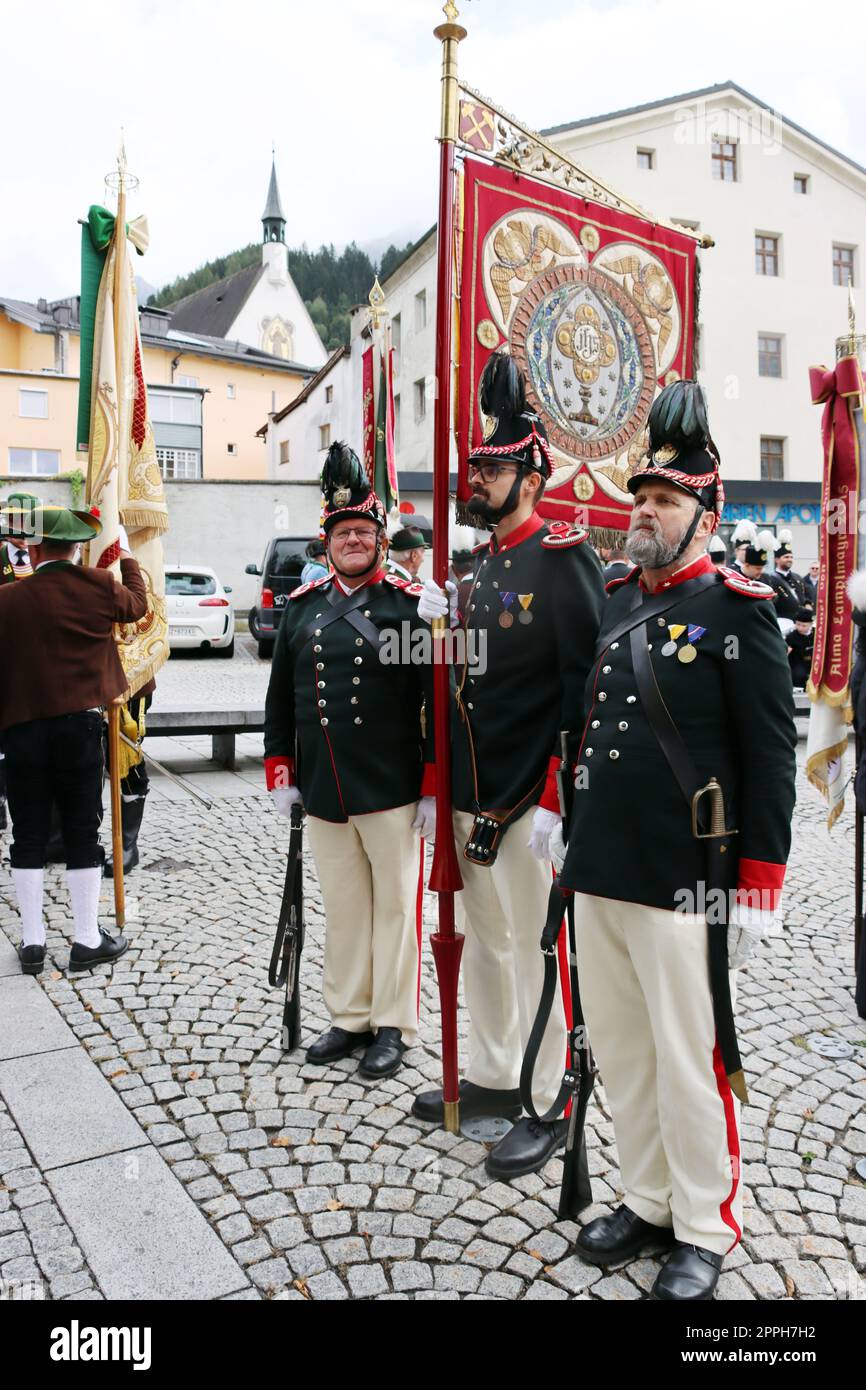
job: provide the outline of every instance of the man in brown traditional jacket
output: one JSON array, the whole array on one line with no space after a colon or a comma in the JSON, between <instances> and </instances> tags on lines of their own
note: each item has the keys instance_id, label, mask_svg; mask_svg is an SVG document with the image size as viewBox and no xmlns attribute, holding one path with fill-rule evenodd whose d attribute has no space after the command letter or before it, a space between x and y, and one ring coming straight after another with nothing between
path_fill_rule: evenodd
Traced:
<instances>
[{"instance_id":1,"label":"man in brown traditional jacket","mask_svg":"<svg viewBox=\"0 0 866 1390\"><path fill-rule=\"evenodd\" d=\"M75 546L98 535L102 524L89 513L46 504L30 508L26 519L14 507L0 511L0 534L25 535L34 574L27 584L4 585L0 593L0 650L14 658L0 665L0 738L6 758L7 795L13 830L10 858L22 924L21 962L24 973L39 974L45 958L45 928L42 914L43 880L52 803L56 801L62 826L74 928L69 970L82 970L120 957L129 945L123 936L112 938L98 926L98 909L104 852L99 842L103 778L102 709L124 692L127 683L114 639L113 624L138 621L147 610L146 588L137 563L127 551L121 551L122 584L108 571L74 565Z\"/></svg>"}]
</instances>

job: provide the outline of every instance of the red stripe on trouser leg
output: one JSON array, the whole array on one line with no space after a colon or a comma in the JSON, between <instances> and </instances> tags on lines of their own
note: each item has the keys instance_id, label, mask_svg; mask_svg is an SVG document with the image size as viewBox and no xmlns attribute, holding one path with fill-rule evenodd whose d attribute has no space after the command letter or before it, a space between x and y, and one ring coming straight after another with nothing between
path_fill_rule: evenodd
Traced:
<instances>
[{"instance_id":1,"label":"red stripe on trouser leg","mask_svg":"<svg viewBox=\"0 0 866 1390\"><path fill-rule=\"evenodd\" d=\"M425 862L425 839L419 838L419 871L416 895L416 930L418 946L418 956L416 1002L416 1009L420 1019L421 952L422 954L424 872Z\"/></svg>"},{"instance_id":2,"label":"red stripe on trouser leg","mask_svg":"<svg viewBox=\"0 0 866 1390\"><path fill-rule=\"evenodd\" d=\"M740 1147L734 1105L734 1099L725 1069L718 1041L715 1042L713 1054L713 1067L719 1093L724 1109L728 1152L731 1166L732 1180L731 1189L727 1197L720 1205L720 1214L723 1221L734 1233L734 1238L727 1253L734 1248L741 1238L742 1233L732 1214L732 1205L737 1192L740 1179Z\"/></svg>"},{"instance_id":3,"label":"red stripe on trouser leg","mask_svg":"<svg viewBox=\"0 0 866 1390\"><path fill-rule=\"evenodd\" d=\"M567 926L564 921L557 940L557 952L562 1001L567 1030L570 1035L573 1024L571 989L568 954ZM565 1118L570 1117L572 1101L569 1100L563 1113ZM565 1068L569 1066L568 1047L566 1047Z\"/></svg>"}]
</instances>

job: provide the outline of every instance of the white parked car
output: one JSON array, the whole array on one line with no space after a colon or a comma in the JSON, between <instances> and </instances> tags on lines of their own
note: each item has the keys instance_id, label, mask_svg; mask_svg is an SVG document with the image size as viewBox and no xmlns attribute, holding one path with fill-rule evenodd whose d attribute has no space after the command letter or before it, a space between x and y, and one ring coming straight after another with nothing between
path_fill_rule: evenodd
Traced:
<instances>
[{"instance_id":1,"label":"white parked car","mask_svg":"<svg viewBox=\"0 0 866 1390\"><path fill-rule=\"evenodd\" d=\"M235 617L230 587L223 586L211 568L198 565L183 566L175 565L165 567L165 584L170 648L213 648L223 657L230 658L234 651Z\"/></svg>"}]
</instances>

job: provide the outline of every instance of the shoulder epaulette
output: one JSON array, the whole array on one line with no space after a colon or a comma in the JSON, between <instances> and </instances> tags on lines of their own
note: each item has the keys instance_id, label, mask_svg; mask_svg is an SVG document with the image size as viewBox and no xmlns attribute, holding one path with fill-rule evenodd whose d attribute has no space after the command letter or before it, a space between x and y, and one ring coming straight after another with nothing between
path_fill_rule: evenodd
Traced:
<instances>
[{"instance_id":1,"label":"shoulder epaulette","mask_svg":"<svg viewBox=\"0 0 866 1390\"><path fill-rule=\"evenodd\" d=\"M739 572L725 566L719 566L717 572L727 588L743 596L759 599L775 599L775 593L772 587L757 580L752 580Z\"/></svg>"},{"instance_id":2,"label":"shoulder epaulette","mask_svg":"<svg viewBox=\"0 0 866 1390\"><path fill-rule=\"evenodd\" d=\"M548 524L547 533L542 539L542 547L547 548L561 549L582 544L588 537L588 531L584 529L573 526L566 522L554 522Z\"/></svg>"},{"instance_id":3,"label":"shoulder epaulette","mask_svg":"<svg viewBox=\"0 0 866 1390\"><path fill-rule=\"evenodd\" d=\"M420 597L423 591L423 587L421 584L407 580L392 573L385 574L384 581L385 582L406 592L413 597Z\"/></svg>"},{"instance_id":4,"label":"shoulder epaulette","mask_svg":"<svg viewBox=\"0 0 866 1390\"><path fill-rule=\"evenodd\" d=\"M605 584L605 591L609 593L613 592L617 588L630 582L640 573L640 566L633 566L631 570L625 575L616 577L612 579Z\"/></svg>"},{"instance_id":5,"label":"shoulder epaulette","mask_svg":"<svg viewBox=\"0 0 866 1390\"><path fill-rule=\"evenodd\" d=\"M308 582L298 587L289 594L289 600L294 600L307 593L313 590L324 586L332 582L333 576L329 574L319 579Z\"/></svg>"}]
</instances>

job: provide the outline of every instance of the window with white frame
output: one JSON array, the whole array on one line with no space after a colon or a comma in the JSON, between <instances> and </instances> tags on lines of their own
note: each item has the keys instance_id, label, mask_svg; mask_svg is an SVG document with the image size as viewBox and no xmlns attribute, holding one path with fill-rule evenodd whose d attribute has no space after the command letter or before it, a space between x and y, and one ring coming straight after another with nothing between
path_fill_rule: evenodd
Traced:
<instances>
[{"instance_id":1,"label":"window with white frame","mask_svg":"<svg viewBox=\"0 0 866 1390\"><path fill-rule=\"evenodd\" d=\"M758 334L759 376L782 378L782 339L781 335Z\"/></svg>"},{"instance_id":2,"label":"window with white frame","mask_svg":"<svg viewBox=\"0 0 866 1390\"><path fill-rule=\"evenodd\" d=\"M201 478L201 453L197 450L156 447L156 456L163 478L167 480L188 480Z\"/></svg>"},{"instance_id":3,"label":"window with white frame","mask_svg":"<svg viewBox=\"0 0 866 1390\"><path fill-rule=\"evenodd\" d=\"M427 303L426 290L423 290L415 295L415 331L418 332L422 330L426 327L427 319Z\"/></svg>"},{"instance_id":4,"label":"window with white frame","mask_svg":"<svg viewBox=\"0 0 866 1390\"><path fill-rule=\"evenodd\" d=\"M60 470L60 450L52 450L9 447L8 453L10 474L21 474L39 476L49 476L58 474Z\"/></svg>"},{"instance_id":5,"label":"window with white frame","mask_svg":"<svg viewBox=\"0 0 866 1390\"><path fill-rule=\"evenodd\" d=\"M19 391L19 416L25 418L48 419L48 392L44 390L35 390L22 387Z\"/></svg>"},{"instance_id":6,"label":"window with white frame","mask_svg":"<svg viewBox=\"0 0 866 1390\"><path fill-rule=\"evenodd\" d=\"M237 452L238 452L236 443L229 442L227 445L227 453L231 456L237 456Z\"/></svg>"},{"instance_id":7,"label":"window with white frame","mask_svg":"<svg viewBox=\"0 0 866 1390\"><path fill-rule=\"evenodd\" d=\"M151 420L155 423L199 425L201 421L201 400L196 396L151 389L147 394Z\"/></svg>"},{"instance_id":8,"label":"window with white frame","mask_svg":"<svg viewBox=\"0 0 866 1390\"><path fill-rule=\"evenodd\" d=\"M236 399L236 390L235 385L231 383L227 383L227 399L232 400Z\"/></svg>"},{"instance_id":9,"label":"window with white frame","mask_svg":"<svg viewBox=\"0 0 866 1390\"><path fill-rule=\"evenodd\" d=\"M319 427L319 449L325 449L329 448L331 440L331 429L330 424L326 424Z\"/></svg>"},{"instance_id":10,"label":"window with white frame","mask_svg":"<svg viewBox=\"0 0 866 1390\"><path fill-rule=\"evenodd\" d=\"M639 169L652 170L655 166L655 150L647 148L637 148L637 166Z\"/></svg>"},{"instance_id":11,"label":"window with white frame","mask_svg":"<svg viewBox=\"0 0 866 1390\"><path fill-rule=\"evenodd\" d=\"M194 376L177 375L174 380L174 384L185 387L198 387L199 383L198 378Z\"/></svg>"},{"instance_id":12,"label":"window with white frame","mask_svg":"<svg viewBox=\"0 0 866 1390\"><path fill-rule=\"evenodd\" d=\"M414 386L414 404L415 424L421 423L426 418L427 407L426 379L422 378L415 381Z\"/></svg>"},{"instance_id":13,"label":"window with white frame","mask_svg":"<svg viewBox=\"0 0 866 1390\"><path fill-rule=\"evenodd\" d=\"M328 404L333 403L334 395L334 387L330 385L325 388L325 402Z\"/></svg>"},{"instance_id":14,"label":"window with white frame","mask_svg":"<svg viewBox=\"0 0 866 1390\"><path fill-rule=\"evenodd\" d=\"M290 440L281 440L279 443L279 461L280 465L287 465L290 461Z\"/></svg>"}]
</instances>

